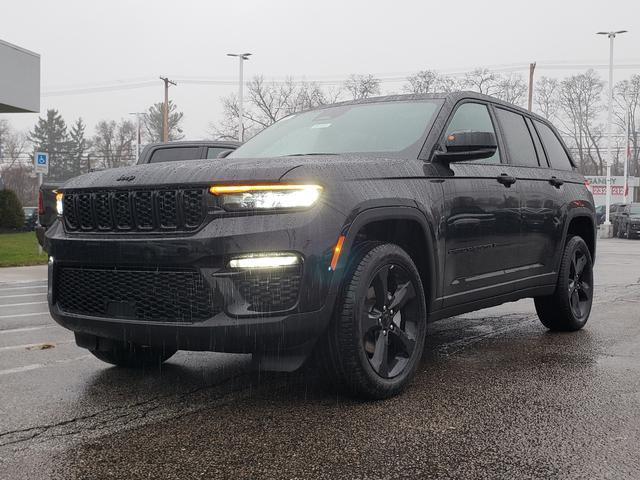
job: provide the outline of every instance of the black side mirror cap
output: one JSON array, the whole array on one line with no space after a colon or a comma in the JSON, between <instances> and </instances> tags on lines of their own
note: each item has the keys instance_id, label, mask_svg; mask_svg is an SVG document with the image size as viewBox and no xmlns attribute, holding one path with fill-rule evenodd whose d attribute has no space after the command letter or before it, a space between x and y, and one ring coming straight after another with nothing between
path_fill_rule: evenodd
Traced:
<instances>
[{"instance_id":1,"label":"black side mirror cap","mask_svg":"<svg viewBox=\"0 0 640 480\"><path fill-rule=\"evenodd\" d=\"M449 134L445 141L445 151L437 151L436 155L438 159L449 163L489 158L494 155L498 147L496 138L494 132L456 132Z\"/></svg>"}]
</instances>

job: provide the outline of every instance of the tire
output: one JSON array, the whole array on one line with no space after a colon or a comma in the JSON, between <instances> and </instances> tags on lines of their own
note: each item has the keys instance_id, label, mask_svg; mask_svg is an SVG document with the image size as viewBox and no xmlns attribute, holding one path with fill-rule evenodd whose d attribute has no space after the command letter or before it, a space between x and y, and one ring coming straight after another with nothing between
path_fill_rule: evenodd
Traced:
<instances>
[{"instance_id":1,"label":"tire","mask_svg":"<svg viewBox=\"0 0 640 480\"><path fill-rule=\"evenodd\" d=\"M329 327L317 350L318 357L324 372L331 384L354 396L369 399L382 399L396 395L408 385L414 376L423 352L426 333L426 305L424 291L418 270L409 255L397 245L374 242L365 242L357 247L345 274L341 296Z\"/></svg>"},{"instance_id":2,"label":"tire","mask_svg":"<svg viewBox=\"0 0 640 480\"><path fill-rule=\"evenodd\" d=\"M89 350L95 357L102 361L119 367L132 368L150 367L159 366L176 353L175 349L142 346L134 344L120 344L108 350Z\"/></svg>"},{"instance_id":3,"label":"tire","mask_svg":"<svg viewBox=\"0 0 640 480\"><path fill-rule=\"evenodd\" d=\"M574 236L567 241L561 260L556 289L552 295L543 297L536 297L534 300L537 313L544 326L551 330L558 331L576 331L584 327L589 317L592 305L594 288L593 281L593 266L590 252L582 237Z\"/></svg>"}]
</instances>

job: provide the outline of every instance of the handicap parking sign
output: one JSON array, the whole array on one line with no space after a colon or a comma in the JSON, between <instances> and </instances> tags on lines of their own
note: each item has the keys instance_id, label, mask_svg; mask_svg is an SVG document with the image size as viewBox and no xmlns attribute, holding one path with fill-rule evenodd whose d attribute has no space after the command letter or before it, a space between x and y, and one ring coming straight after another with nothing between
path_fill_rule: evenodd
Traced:
<instances>
[{"instance_id":1,"label":"handicap parking sign","mask_svg":"<svg viewBox=\"0 0 640 480\"><path fill-rule=\"evenodd\" d=\"M44 152L35 152L35 160L34 165L36 173L48 174L49 168L49 157L48 153Z\"/></svg>"}]
</instances>

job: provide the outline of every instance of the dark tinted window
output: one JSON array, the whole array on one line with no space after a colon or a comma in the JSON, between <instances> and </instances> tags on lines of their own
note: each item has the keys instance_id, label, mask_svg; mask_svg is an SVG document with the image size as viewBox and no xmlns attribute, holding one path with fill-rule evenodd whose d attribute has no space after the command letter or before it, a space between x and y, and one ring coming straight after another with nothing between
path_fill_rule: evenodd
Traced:
<instances>
[{"instance_id":1,"label":"dark tinted window","mask_svg":"<svg viewBox=\"0 0 640 480\"><path fill-rule=\"evenodd\" d=\"M569 158L560 141L552 130L547 126L541 122L535 121L535 125L539 133L547 154L551 167L557 169L568 170L572 170L572 166Z\"/></svg>"},{"instance_id":2,"label":"dark tinted window","mask_svg":"<svg viewBox=\"0 0 640 480\"><path fill-rule=\"evenodd\" d=\"M230 148L222 147L209 147L207 150L207 159L216 159L220 153L227 150L231 150Z\"/></svg>"},{"instance_id":3,"label":"dark tinted window","mask_svg":"<svg viewBox=\"0 0 640 480\"><path fill-rule=\"evenodd\" d=\"M533 142L528 128L522 115L509 111L503 109L497 108L496 112L504 137L511 164L522 166L539 166Z\"/></svg>"},{"instance_id":4,"label":"dark tinted window","mask_svg":"<svg viewBox=\"0 0 640 480\"><path fill-rule=\"evenodd\" d=\"M156 149L152 154L149 163L155 163L172 161L191 160L199 158L200 147L172 147L168 148L164 148Z\"/></svg>"},{"instance_id":5,"label":"dark tinted window","mask_svg":"<svg viewBox=\"0 0 640 480\"><path fill-rule=\"evenodd\" d=\"M463 103L456 111L448 126L445 136L458 132L491 132L495 134L495 130L487 106L482 104L474 103ZM500 163L500 154L496 149L496 153L491 157L486 159L476 160L473 162L484 163Z\"/></svg>"},{"instance_id":6,"label":"dark tinted window","mask_svg":"<svg viewBox=\"0 0 640 480\"><path fill-rule=\"evenodd\" d=\"M525 118L526 123L532 138L533 138L535 148L540 166L544 167L548 167L547 159L538 134L532 122L529 118Z\"/></svg>"}]
</instances>

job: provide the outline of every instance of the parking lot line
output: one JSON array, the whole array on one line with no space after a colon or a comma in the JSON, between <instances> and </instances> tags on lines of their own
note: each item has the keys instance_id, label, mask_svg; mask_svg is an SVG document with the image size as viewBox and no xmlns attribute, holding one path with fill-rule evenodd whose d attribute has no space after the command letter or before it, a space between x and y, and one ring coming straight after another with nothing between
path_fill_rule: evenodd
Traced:
<instances>
[{"instance_id":1,"label":"parking lot line","mask_svg":"<svg viewBox=\"0 0 640 480\"><path fill-rule=\"evenodd\" d=\"M46 295L46 292L36 292L34 293L20 294L0 295L0 298L11 298L26 297L33 296Z\"/></svg>"},{"instance_id":2,"label":"parking lot line","mask_svg":"<svg viewBox=\"0 0 640 480\"><path fill-rule=\"evenodd\" d=\"M60 360L44 364L33 364L4 370L0 370L0 375L4 375L23 372L33 370L39 369L60 364L70 363L92 357L92 355L88 354L82 356L65 359Z\"/></svg>"},{"instance_id":3,"label":"parking lot line","mask_svg":"<svg viewBox=\"0 0 640 480\"><path fill-rule=\"evenodd\" d=\"M0 304L0 308L8 307L12 307L23 306L32 305L47 304L47 302L45 301L41 301L39 302L29 302L25 303L7 304Z\"/></svg>"},{"instance_id":4,"label":"parking lot line","mask_svg":"<svg viewBox=\"0 0 640 480\"><path fill-rule=\"evenodd\" d=\"M25 327L10 329L3 329L5 330L0 329L0 335L5 334L20 333L39 330L53 328L57 327L57 325L46 324L46 325L35 326L29 327Z\"/></svg>"},{"instance_id":5,"label":"parking lot line","mask_svg":"<svg viewBox=\"0 0 640 480\"><path fill-rule=\"evenodd\" d=\"M49 314L49 310L44 312L38 312L22 314L17 314L0 316L0 319L11 318L21 317L36 316L40 315Z\"/></svg>"},{"instance_id":6,"label":"parking lot line","mask_svg":"<svg viewBox=\"0 0 640 480\"><path fill-rule=\"evenodd\" d=\"M59 345L75 343L72 339L67 341L53 342L44 342L27 344L15 345L0 347L0 352L2 351L15 350L28 349L41 346L45 344L49 344L55 347Z\"/></svg>"}]
</instances>

